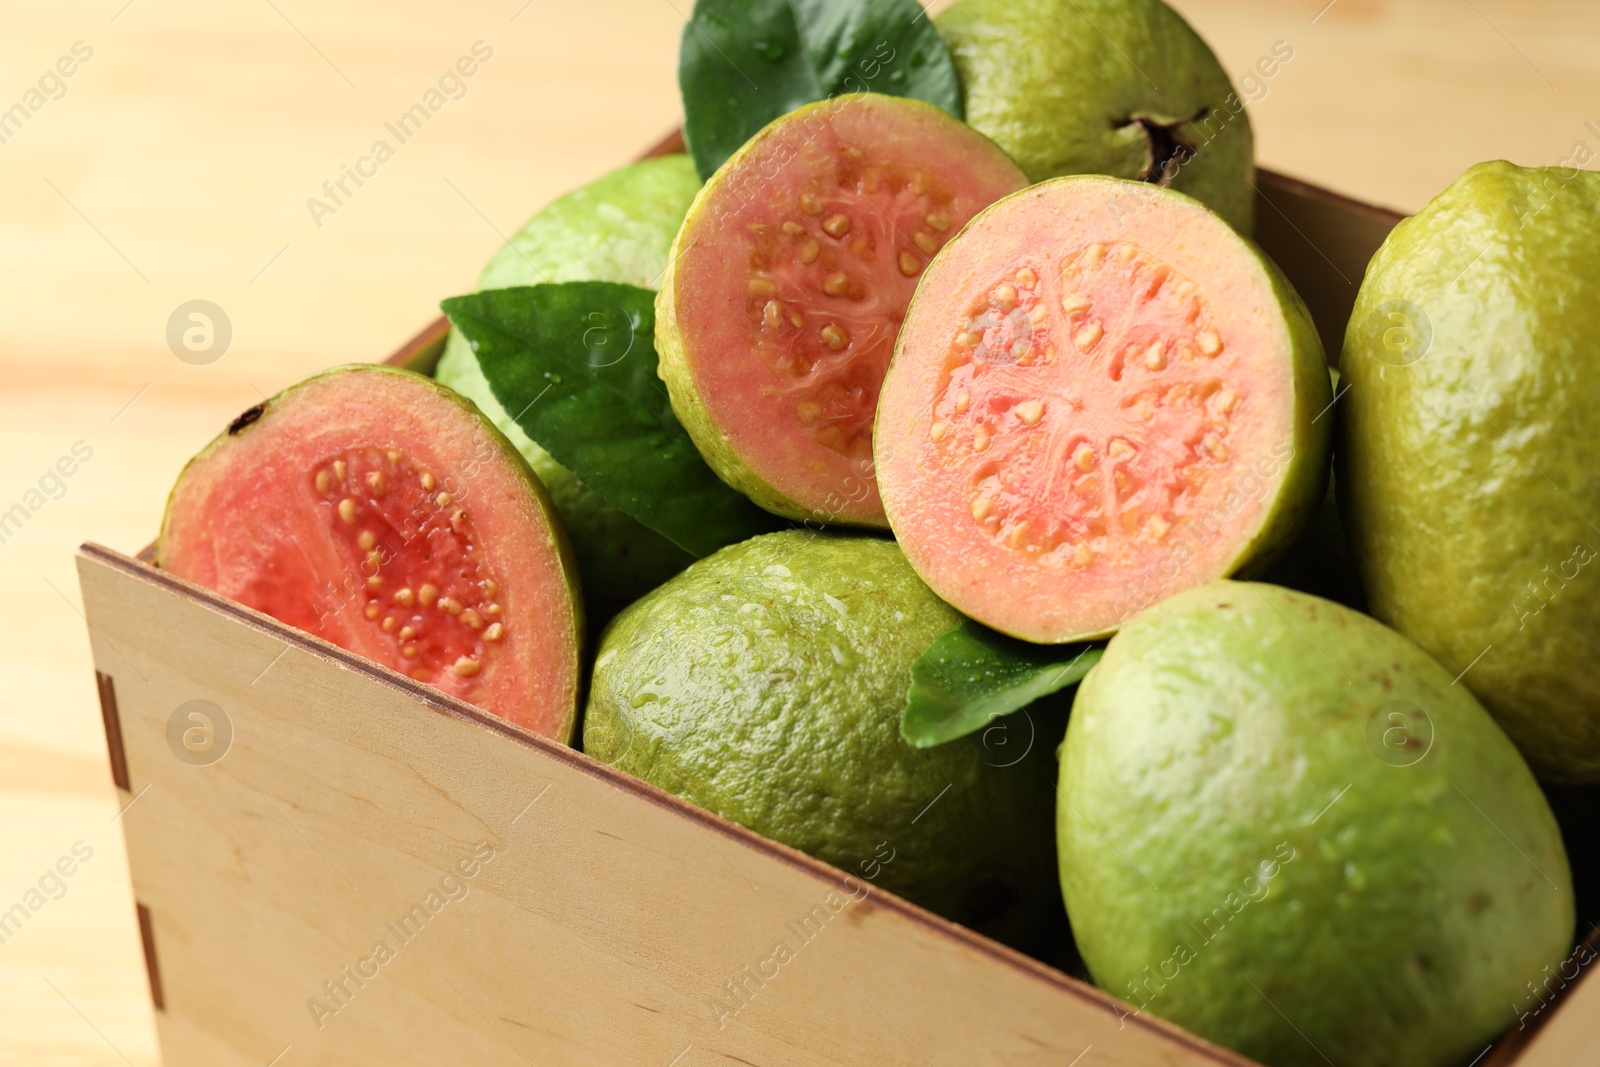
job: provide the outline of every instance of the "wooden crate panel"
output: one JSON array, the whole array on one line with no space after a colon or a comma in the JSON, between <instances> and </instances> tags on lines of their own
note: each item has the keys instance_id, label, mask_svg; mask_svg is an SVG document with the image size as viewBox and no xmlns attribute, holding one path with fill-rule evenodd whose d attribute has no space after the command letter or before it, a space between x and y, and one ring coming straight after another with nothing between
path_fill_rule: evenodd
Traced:
<instances>
[{"instance_id":1,"label":"wooden crate panel","mask_svg":"<svg viewBox=\"0 0 1600 1067\"><path fill-rule=\"evenodd\" d=\"M1104 995L854 879L398 676L119 555L89 545L79 559L96 666L114 688L129 785L124 823L137 899L148 910L164 1008L158 1015L168 1065L263 1065L290 1047L295 1063L417 1065L448 1063L829 1065L1066 1064L1092 1048L1095 1067L1195 1067L1246 1062L1148 1017L1129 1017ZM233 737L224 757L198 766L168 726L177 710L197 699L223 710Z\"/></svg>"}]
</instances>

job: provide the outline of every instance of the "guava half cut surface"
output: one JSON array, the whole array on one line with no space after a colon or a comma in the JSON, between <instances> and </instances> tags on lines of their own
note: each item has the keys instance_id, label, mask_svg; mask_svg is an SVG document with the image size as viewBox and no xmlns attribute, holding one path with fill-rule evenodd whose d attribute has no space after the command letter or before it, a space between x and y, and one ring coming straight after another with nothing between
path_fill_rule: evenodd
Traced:
<instances>
[{"instance_id":1,"label":"guava half cut surface","mask_svg":"<svg viewBox=\"0 0 1600 1067\"><path fill-rule=\"evenodd\" d=\"M513 447L470 403L421 375L389 368L351 365L321 373L246 411L184 468L169 499L157 551L158 566L543 735L567 742L575 725L582 618L575 569L545 489Z\"/></svg>"},{"instance_id":2,"label":"guava half cut surface","mask_svg":"<svg viewBox=\"0 0 1600 1067\"><path fill-rule=\"evenodd\" d=\"M1263 568L1293 538L1323 496L1328 470L1330 383L1319 338L1299 297L1267 258L1216 214L1193 198L1151 184L1081 175L1035 185L982 212L930 265L911 304L882 393L876 428L877 477L890 524L918 573L943 598L982 623L1022 639L1053 644L1105 636L1133 614L1167 595L1249 568Z\"/></svg>"},{"instance_id":3,"label":"guava half cut surface","mask_svg":"<svg viewBox=\"0 0 1600 1067\"><path fill-rule=\"evenodd\" d=\"M989 141L932 104L906 98L857 93L807 105L769 124L722 166L699 193L676 239L657 301L657 347L674 411L711 467L723 480L769 511L794 519L880 527L886 524L874 480L871 433L879 386L908 303L927 261L981 208L1027 184L1024 174Z\"/></svg>"}]
</instances>

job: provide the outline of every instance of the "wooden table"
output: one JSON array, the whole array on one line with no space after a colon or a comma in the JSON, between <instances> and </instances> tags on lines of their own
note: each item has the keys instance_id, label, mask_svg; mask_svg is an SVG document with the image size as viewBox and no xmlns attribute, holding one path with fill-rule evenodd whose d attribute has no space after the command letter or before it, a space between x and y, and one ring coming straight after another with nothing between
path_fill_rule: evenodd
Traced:
<instances>
[{"instance_id":1,"label":"wooden table","mask_svg":"<svg viewBox=\"0 0 1600 1067\"><path fill-rule=\"evenodd\" d=\"M0 911L11 908L78 842L93 853L0 949L0 1060L50 1064L156 1064L148 998L72 564L72 549L86 538L134 551L153 537L167 490L184 460L240 409L331 363L378 360L436 314L438 299L467 289L496 245L547 199L627 159L676 123L675 49L689 0L484 0L473 4L159 0L13 0L0 46L0 108L8 107L65 55L63 88L0 146L0 359L4 363L0 512L21 501L31 515L0 547L2 585L21 597L0 647L7 683L0 711ZM1251 104L1261 163L1376 202L1412 211L1474 161L1495 157L1542 165L1565 159L1579 140L1600 151L1600 8L1580 0L1301 0L1185 0L1178 5L1218 50L1236 81L1280 40L1295 52ZM314 218L307 205L449 69L480 40L493 54L420 132L329 214ZM223 307L234 335L224 359L199 367L177 360L165 342L169 315L193 298ZM93 455L59 482L46 474L76 447Z\"/></svg>"}]
</instances>

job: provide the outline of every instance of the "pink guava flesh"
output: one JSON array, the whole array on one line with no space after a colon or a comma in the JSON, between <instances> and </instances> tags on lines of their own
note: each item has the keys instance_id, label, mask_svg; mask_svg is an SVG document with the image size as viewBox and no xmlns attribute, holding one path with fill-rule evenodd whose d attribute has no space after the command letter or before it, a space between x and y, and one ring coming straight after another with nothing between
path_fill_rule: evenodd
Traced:
<instances>
[{"instance_id":1,"label":"pink guava flesh","mask_svg":"<svg viewBox=\"0 0 1600 1067\"><path fill-rule=\"evenodd\" d=\"M322 374L271 399L247 423L244 417L186 467L170 499L158 552L160 567L550 738L569 739L576 712L579 642L578 610L561 539L535 480L495 430L470 407L421 376L374 368L348 368Z\"/></svg>"},{"instance_id":2,"label":"pink guava flesh","mask_svg":"<svg viewBox=\"0 0 1600 1067\"><path fill-rule=\"evenodd\" d=\"M670 280L677 327L693 390L722 447L771 493L756 491L720 472L763 505L795 518L883 526L885 521L873 475L872 429L879 389L907 304L928 261L980 208L1026 185L1025 176L989 141L930 104L863 94L821 102L774 122L714 177L686 223Z\"/></svg>"},{"instance_id":3,"label":"pink guava flesh","mask_svg":"<svg viewBox=\"0 0 1600 1067\"><path fill-rule=\"evenodd\" d=\"M877 421L878 477L892 528L919 573L945 600L990 626L1026 639L1053 642L1103 636L1144 603L1232 572L1267 525L1296 448L1295 347L1274 285L1257 253L1199 203L1145 185L1097 179L1062 179L1031 188L985 211L931 266L911 307L884 389Z\"/></svg>"}]
</instances>

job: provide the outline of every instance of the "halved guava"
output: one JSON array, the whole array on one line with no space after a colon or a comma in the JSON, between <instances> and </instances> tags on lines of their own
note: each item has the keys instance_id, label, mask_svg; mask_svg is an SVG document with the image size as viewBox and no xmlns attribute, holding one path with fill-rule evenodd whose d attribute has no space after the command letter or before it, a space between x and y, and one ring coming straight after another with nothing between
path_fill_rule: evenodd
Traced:
<instances>
[{"instance_id":1,"label":"halved guava","mask_svg":"<svg viewBox=\"0 0 1600 1067\"><path fill-rule=\"evenodd\" d=\"M184 468L168 501L157 551L158 566L550 738L568 742L575 724L582 620L574 566L548 497L526 462L473 406L421 375L385 367L349 365L313 377L246 411Z\"/></svg>"},{"instance_id":2,"label":"halved guava","mask_svg":"<svg viewBox=\"0 0 1600 1067\"><path fill-rule=\"evenodd\" d=\"M878 480L891 526L917 571L936 592L975 619L1014 636L1047 644L1104 636L1147 605L1180 590L1270 562L1296 535L1323 495L1328 471L1331 387L1317 333L1301 300L1269 260L1214 212L1190 197L1150 184L1082 175L1036 185L982 212L929 266L912 304L882 391L875 432Z\"/></svg>"},{"instance_id":3,"label":"halved guava","mask_svg":"<svg viewBox=\"0 0 1600 1067\"><path fill-rule=\"evenodd\" d=\"M670 155L625 166L556 199L533 216L491 259L478 281L478 290L575 281L610 281L653 288L660 283L673 239L700 185L693 163L685 155ZM694 557L607 502L531 440L496 399L467 340L453 327L435 372L435 379L474 401L525 457L548 491L572 543L582 579L587 619L595 634L619 610L688 565Z\"/></svg>"},{"instance_id":4,"label":"halved guava","mask_svg":"<svg viewBox=\"0 0 1600 1067\"><path fill-rule=\"evenodd\" d=\"M656 343L674 411L707 461L723 480L769 511L795 519L880 527L886 524L874 479L872 426L881 380L908 302L926 263L979 209L1025 186L1027 178L992 143L935 106L907 98L858 93L807 105L771 123L727 161L700 191L676 239L657 302Z\"/></svg>"}]
</instances>

